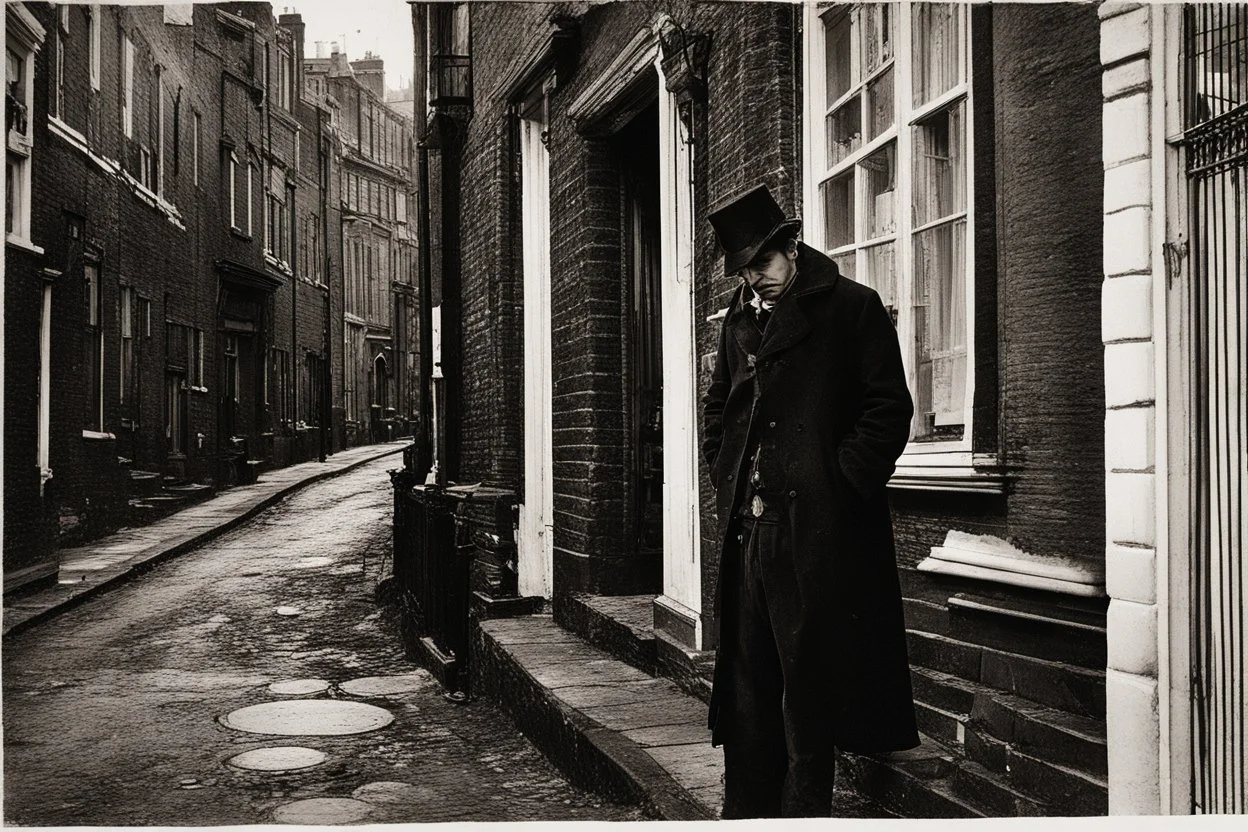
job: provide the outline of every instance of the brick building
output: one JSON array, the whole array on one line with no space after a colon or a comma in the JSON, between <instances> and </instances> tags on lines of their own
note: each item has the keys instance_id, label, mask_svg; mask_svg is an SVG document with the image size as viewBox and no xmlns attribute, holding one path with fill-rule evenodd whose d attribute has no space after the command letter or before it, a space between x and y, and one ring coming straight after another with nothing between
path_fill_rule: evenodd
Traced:
<instances>
[{"instance_id":1,"label":"brick building","mask_svg":"<svg viewBox=\"0 0 1248 832\"><path fill-rule=\"evenodd\" d=\"M341 340L342 363L340 413L344 442L349 446L405 434L409 420L418 412L417 353L415 287L415 233L408 221L411 211L412 122L385 102L384 62L373 54L352 62L334 45L330 55L302 59L306 90L329 105L336 131L338 162L335 172L341 200L341 257L344 287Z\"/></svg>"},{"instance_id":2,"label":"brick building","mask_svg":"<svg viewBox=\"0 0 1248 832\"><path fill-rule=\"evenodd\" d=\"M874 287L894 314L917 409L910 442L890 484L920 726L939 764L847 759L857 781L906 814L1085 814L1197 810L1237 798L1215 775L1242 772L1242 692L1224 655L1244 594L1225 582L1237 555L1232 430L1202 446L1205 479L1167 492L1160 465L1182 436L1194 436L1192 384L1216 386L1207 426L1244 425L1242 398L1203 375L1180 323L1185 308L1157 276L1185 252L1179 191L1167 177L1184 151L1181 89L1195 90L1209 127L1204 154L1228 154L1226 121L1243 101L1242 12L1218 6L1202 24L1180 9L1106 5L738 4L661 3L419 3L413 12L417 49L418 130L429 155L433 301L440 302L446 429L437 441L449 481L481 482L514 495L518 594L547 600L558 622L592 640L630 630L607 611L640 604L654 620L650 643L614 649L651 651L650 665L704 695L716 573L712 491L696 454L701 396L733 279L724 276L704 213L716 201L762 181L804 223L803 240L833 256L846 276ZM1213 367L1242 373L1243 332L1211 314L1242 295L1243 214L1218 201L1209 226L1223 235L1206 265L1232 294L1202 301ZM1186 640L1204 631L1207 694L1239 717L1197 730L1183 687L1191 681ZM1161 342L1184 371L1166 445L1158 408L1167 365L1152 349ZM1206 529L1202 585L1187 586L1189 536ZM1170 531L1173 565L1163 571L1164 498L1184 523ZM1224 159L1188 179L1243 174ZM1195 770L1205 778L1169 782L1165 772ZM1186 602L1164 607L1181 583ZM1199 525L1187 505L1206 507ZM1193 731L1215 744L1200 751Z\"/></svg>"},{"instance_id":3,"label":"brick building","mask_svg":"<svg viewBox=\"0 0 1248 832\"><path fill-rule=\"evenodd\" d=\"M360 152L359 132L339 125L335 108L303 84L303 24L297 13L275 19L268 3L147 6L14 3L8 5L8 189L5 260L5 591L55 574L55 546L156 515L186 500L254 477L257 471L315 458L345 445L342 333L349 313L343 285L341 184L344 160ZM391 364L406 360L411 328L395 327L388 298L408 285L410 235L388 227L394 255L376 265L372 280L382 296L377 316ZM385 125L386 177L406 199L403 158L411 132L399 116L374 116ZM410 384L390 370L362 405L366 418L375 396L383 418L411 412ZM350 437L354 443L404 432L407 422L389 418L390 428Z\"/></svg>"}]
</instances>

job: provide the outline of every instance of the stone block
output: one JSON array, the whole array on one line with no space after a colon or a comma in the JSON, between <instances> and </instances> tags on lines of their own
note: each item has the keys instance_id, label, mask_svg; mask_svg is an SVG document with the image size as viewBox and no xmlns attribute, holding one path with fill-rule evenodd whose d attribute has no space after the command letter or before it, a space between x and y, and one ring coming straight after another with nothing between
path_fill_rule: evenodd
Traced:
<instances>
[{"instance_id":1,"label":"stone block","mask_svg":"<svg viewBox=\"0 0 1248 832\"><path fill-rule=\"evenodd\" d=\"M1108 761L1110 792L1109 814L1114 815L1161 814L1160 751L1160 723L1157 684L1155 679L1110 669L1106 677Z\"/></svg>"},{"instance_id":2,"label":"stone block","mask_svg":"<svg viewBox=\"0 0 1248 832\"><path fill-rule=\"evenodd\" d=\"M1105 215L1103 229L1103 263L1105 276L1148 271L1151 267L1151 211L1148 207L1138 206Z\"/></svg>"},{"instance_id":3,"label":"stone block","mask_svg":"<svg viewBox=\"0 0 1248 832\"><path fill-rule=\"evenodd\" d=\"M1107 100L1116 98L1131 92L1146 89L1150 83L1149 66L1148 61L1144 58L1117 65L1105 70L1102 75L1102 95Z\"/></svg>"},{"instance_id":4,"label":"stone block","mask_svg":"<svg viewBox=\"0 0 1248 832\"><path fill-rule=\"evenodd\" d=\"M1108 168L1105 172L1104 181L1104 210L1108 215L1129 207L1151 205L1151 164L1149 158L1142 158L1135 161Z\"/></svg>"},{"instance_id":5,"label":"stone block","mask_svg":"<svg viewBox=\"0 0 1248 832\"><path fill-rule=\"evenodd\" d=\"M1106 102L1103 108L1102 138L1104 167L1108 168L1149 154L1150 119L1149 94L1143 92Z\"/></svg>"},{"instance_id":6,"label":"stone block","mask_svg":"<svg viewBox=\"0 0 1248 832\"><path fill-rule=\"evenodd\" d=\"M1100 60L1102 65L1109 66L1136 55L1147 54L1151 43L1150 18L1150 9L1146 5L1109 17L1102 11L1100 50Z\"/></svg>"},{"instance_id":7,"label":"stone block","mask_svg":"<svg viewBox=\"0 0 1248 832\"><path fill-rule=\"evenodd\" d=\"M1157 676L1157 605L1118 599L1112 599L1107 613L1108 629L1108 668L1122 672L1153 677Z\"/></svg>"},{"instance_id":8,"label":"stone block","mask_svg":"<svg viewBox=\"0 0 1248 832\"><path fill-rule=\"evenodd\" d=\"M1155 512L1154 475L1150 473L1112 473L1107 474L1106 513L1106 527L1107 541L1111 543L1133 543L1151 547L1155 545Z\"/></svg>"},{"instance_id":9,"label":"stone block","mask_svg":"<svg viewBox=\"0 0 1248 832\"><path fill-rule=\"evenodd\" d=\"M1148 472L1153 469L1155 462L1154 430L1155 408L1150 406L1110 410L1106 412L1105 435L1105 466L1107 470Z\"/></svg>"},{"instance_id":10,"label":"stone block","mask_svg":"<svg viewBox=\"0 0 1248 832\"><path fill-rule=\"evenodd\" d=\"M1154 372L1154 348L1151 341L1109 344L1105 348L1105 392L1107 408L1121 407L1151 403L1155 401Z\"/></svg>"},{"instance_id":11,"label":"stone block","mask_svg":"<svg viewBox=\"0 0 1248 832\"><path fill-rule=\"evenodd\" d=\"M1122 546L1114 543L1108 543L1106 551L1106 591L1111 598L1131 601L1144 604L1156 604L1156 552L1154 548Z\"/></svg>"}]
</instances>

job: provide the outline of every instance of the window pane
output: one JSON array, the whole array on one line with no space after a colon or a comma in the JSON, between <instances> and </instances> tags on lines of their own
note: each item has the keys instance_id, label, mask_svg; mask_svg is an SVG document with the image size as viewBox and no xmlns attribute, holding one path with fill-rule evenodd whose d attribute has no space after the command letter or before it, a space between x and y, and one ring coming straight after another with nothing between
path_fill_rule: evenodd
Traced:
<instances>
[{"instance_id":1,"label":"window pane","mask_svg":"<svg viewBox=\"0 0 1248 832\"><path fill-rule=\"evenodd\" d=\"M850 89L853 82L851 64L851 18L845 11L841 10L824 17L826 74L826 96L825 107L830 106Z\"/></svg>"},{"instance_id":2,"label":"window pane","mask_svg":"<svg viewBox=\"0 0 1248 832\"><path fill-rule=\"evenodd\" d=\"M862 282L875 290L880 296L896 327L897 322L897 276L895 262L895 243L885 243L865 250L866 273L862 276Z\"/></svg>"},{"instance_id":3,"label":"window pane","mask_svg":"<svg viewBox=\"0 0 1248 832\"><path fill-rule=\"evenodd\" d=\"M894 70L890 68L867 85L867 98L868 140L874 139L894 124Z\"/></svg>"},{"instance_id":4,"label":"window pane","mask_svg":"<svg viewBox=\"0 0 1248 832\"><path fill-rule=\"evenodd\" d=\"M835 248L855 242L855 224L853 170L825 182L821 186L825 216L826 245L830 248Z\"/></svg>"},{"instance_id":5,"label":"window pane","mask_svg":"<svg viewBox=\"0 0 1248 832\"><path fill-rule=\"evenodd\" d=\"M965 297L965 220L958 220L923 231L914 238L915 277L913 302L914 310L916 357L916 393L915 438L962 438L967 365Z\"/></svg>"},{"instance_id":6,"label":"window pane","mask_svg":"<svg viewBox=\"0 0 1248 832\"><path fill-rule=\"evenodd\" d=\"M17 211L17 203L19 187L18 164L11 155L7 160L6 173L6 234L14 231L14 221Z\"/></svg>"},{"instance_id":7,"label":"window pane","mask_svg":"<svg viewBox=\"0 0 1248 832\"><path fill-rule=\"evenodd\" d=\"M866 238L871 239L895 233L896 229L895 214L895 156L896 144L892 142L866 158L860 163L866 173L866 188L864 209L867 221Z\"/></svg>"},{"instance_id":8,"label":"window pane","mask_svg":"<svg viewBox=\"0 0 1248 832\"><path fill-rule=\"evenodd\" d=\"M866 77L893 58L894 47L894 27L896 18L895 3L869 3L859 6L859 23L862 47L862 76Z\"/></svg>"},{"instance_id":9,"label":"window pane","mask_svg":"<svg viewBox=\"0 0 1248 832\"><path fill-rule=\"evenodd\" d=\"M913 6L913 47L914 59L913 82L913 102L915 106L928 102L960 83L961 8L956 4L920 3Z\"/></svg>"},{"instance_id":10,"label":"window pane","mask_svg":"<svg viewBox=\"0 0 1248 832\"><path fill-rule=\"evenodd\" d=\"M964 102L934 114L915 126L914 166L914 222L917 227L966 209L966 179Z\"/></svg>"},{"instance_id":11,"label":"window pane","mask_svg":"<svg viewBox=\"0 0 1248 832\"><path fill-rule=\"evenodd\" d=\"M832 256L833 261L837 264L838 268L840 274L851 279L856 279L856 252L851 251L840 255Z\"/></svg>"},{"instance_id":12,"label":"window pane","mask_svg":"<svg viewBox=\"0 0 1248 832\"><path fill-rule=\"evenodd\" d=\"M857 151L862 144L860 98L855 96L833 113L827 117L828 166L833 167Z\"/></svg>"}]
</instances>

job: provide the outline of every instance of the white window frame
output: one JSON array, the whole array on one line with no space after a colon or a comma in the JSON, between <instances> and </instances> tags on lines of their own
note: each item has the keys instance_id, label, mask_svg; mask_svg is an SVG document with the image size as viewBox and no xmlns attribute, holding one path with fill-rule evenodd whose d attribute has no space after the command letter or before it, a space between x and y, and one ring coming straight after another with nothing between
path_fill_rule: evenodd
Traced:
<instances>
[{"instance_id":1,"label":"white window frame","mask_svg":"<svg viewBox=\"0 0 1248 832\"><path fill-rule=\"evenodd\" d=\"M163 72L158 65L154 72L155 77L154 90L157 101L156 111L157 125L156 151L154 155L155 171L153 178L154 190L158 195L163 196L164 192L165 144L165 103L163 91Z\"/></svg>"},{"instance_id":2,"label":"white window frame","mask_svg":"<svg viewBox=\"0 0 1248 832\"><path fill-rule=\"evenodd\" d=\"M141 145L139 151L139 181L142 186L148 190L152 190L152 155L150 150L145 145Z\"/></svg>"},{"instance_id":3,"label":"white window frame","mask_svg":"<svg viewBox=\"0 0 1248 832\"><path fill-rule=\"evenodd\" d=\"M134 325L136 296L133 286L121 285L119 289L119 322L120 338L119 365L119 403L123 405L127 403L126 393L130 375L127 370L135 371L134 367L128 367L128 359L133 361L134 353Z\"/></svg>"},{"instance_id":4,"label":"white window frame","mask_svg":"<svg viewBox=\"0 0 1248 832\"><path fill-rule=\"evenodd\" d=\"M229 173L229 194L230 224L232 229L241 230L237 221L237 189L236 182L237 178L238 158L235 150L230 150L228 163Z\"/></svg>"},{"instance_id":5,"label":"white window frame","mask_svg":"<svg viewBox=\"0 0 1248 832\"><path fill-rule=\"evenodd\" d=\"M192 139L192 155L193 177L193 185L198 187L200 183L200 157L201 135L201 115L197 112L193 112Z\"/></svg>"},{"instance_id":6,"label":"white window frame","mask_svg":"<svg viewBox=\"0 0 1248 832\"><path fill-rule=\"evenodd\" d=\"M123 62L121 82L122 88L121 116L123 133L126 138L133 138L133 109L134 65L134 43L127 33L123 38Z\"/></svg>"},{"instance_id":7,"label":"white window frame","mask_svg":"<svg viewBox=\"0 0 1248 832\"><path fill-rule=\"evenodd\" d=\"M84 278L89 294L89 308L87 325L92 329L84 336L94 340L97 354L97 365L91 370L93 382L98 377L99 388L94 397L93 407L94 415L92 427L85 430L103 433L104 429L104 332L102 317L103 289L103 276L101 264L93 260L88 260L84 265ZM87 275L87 270L93 270L95 277L93 282Z\"/></svg>"},{"instance_id":8,"label":"white window frame","mask_svg":"<svg viewBox=\"0 0 1248 832\"><path fill-rule=\"evenodd\" d=\"M55 74L52 107L53 115L59 119L63 119L64 81L64 53L69 33L70 5L62 3L59 7L58 23L54 28L55 66Z\"/></svg>"},{"instance_id":9,"label":"white window frame","mask_svg":"<svg viewBox=\"0 0 1248 832\"><path fill-rule=\"evenodd\" d=\"M249 237L253 235L254 190L254 175L255 165L249 161L247 165L247 194L246 219L247 223L245 232Z\"/></svg>"},{"instance_id":10,"label":"white window frame","mask_svg":"<svg viewBox=\"0 0 1248 832\"><path fill-rule=\"evenodd\" d=\"M6 48L14 52L23 62L24 83L21 95L26 108L26 128L24 132L8 129L6 139L6 166L11 163L14 168L14 189L6 198L13 200L13 231L6 231L6 243L43 255L43 249L31 242L32 162L34 139L34 81L36 56L46 36L46 32L40 23L21 3L9 3L5 5L6 21Z\"/></svg>"},{"instance_id":11,"label":"white window frame","mask_svg":"<svg viewBox=\"0 0 1248 832\"><path fill-rule=\"evenodd\" d=\"M90 86L93 91L99 91L101 87L100 81L101 75L101 35L102 23L101 18L102 10L100 4L91 4L88 10L89 19L89 47L90 51L89 60Z\"/></svg>"},{"instance_id":12,"label":"white window frame","mask_svg":"<svg viewBox=\"0 0 1248 832\"><path fill-rule=\"evenodd\" d=\"M892 126L859 147L831 169L827 165L826 150L827 136L826 117L855 94L858 85L831 106L826 106L825 42L822 15L829 9L812 4L805 5L804 46L804 111L810 139L804 148L805 241L826 254L824 207L819 189L820 183L843 171L856 169L857 163L895 141L896 193L905 195L895 209L894 269L897 277L898 335L908 382L913 392L916 375L915 332L912 309L915 273L913 266L915 228L911 223L910 200L913 190L913 133L906 134L928 116L962 98L965 103L965 258L966 372L962 439L911 440L897 463L899 475L907 469L922 468L925 476L966 476L972 467L973 397L975 388L974 247L974 184L975 159L972 92L969 84L972 37L969 6L957 4L962 18L961 83L918 108L912 106L912 3L890 4L898 15L893 63L895 120ZM866 241L864 212L855 210L857 275L865 274L865 257ZM860 181L855 184L856 197L866 185ZM854 172L857 180L864 179L861 171ZM848 251L850 245L834 251Z\"/></svg>"}]
</instances>

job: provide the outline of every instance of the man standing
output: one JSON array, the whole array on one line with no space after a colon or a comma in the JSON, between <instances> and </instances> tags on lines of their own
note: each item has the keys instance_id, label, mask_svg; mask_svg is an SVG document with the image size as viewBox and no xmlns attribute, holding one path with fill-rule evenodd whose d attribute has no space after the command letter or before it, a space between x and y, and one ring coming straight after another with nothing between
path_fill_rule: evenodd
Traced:
<instances>
[{"instance_id":1,"label":"man standing","mask_svg":"<svg viewBox=\"0 0 1248 832\"><path fill-rule=\"evenodd\" d=\"M895 328L876 291L841 276L833 260L796 240L801 220L787 218L764 185L713 209L708 218L724 251L724 273L743 278L723 325L715 367L706 396L703 453L716 493L719 538L723 543L717 605L720 634L710 711L713 744L725 747L725 818L831 816L835 749L866 753L907 749L918 745L890 513L885 487L908 440L913 411Z\"/></svg>"}]
</instances>

